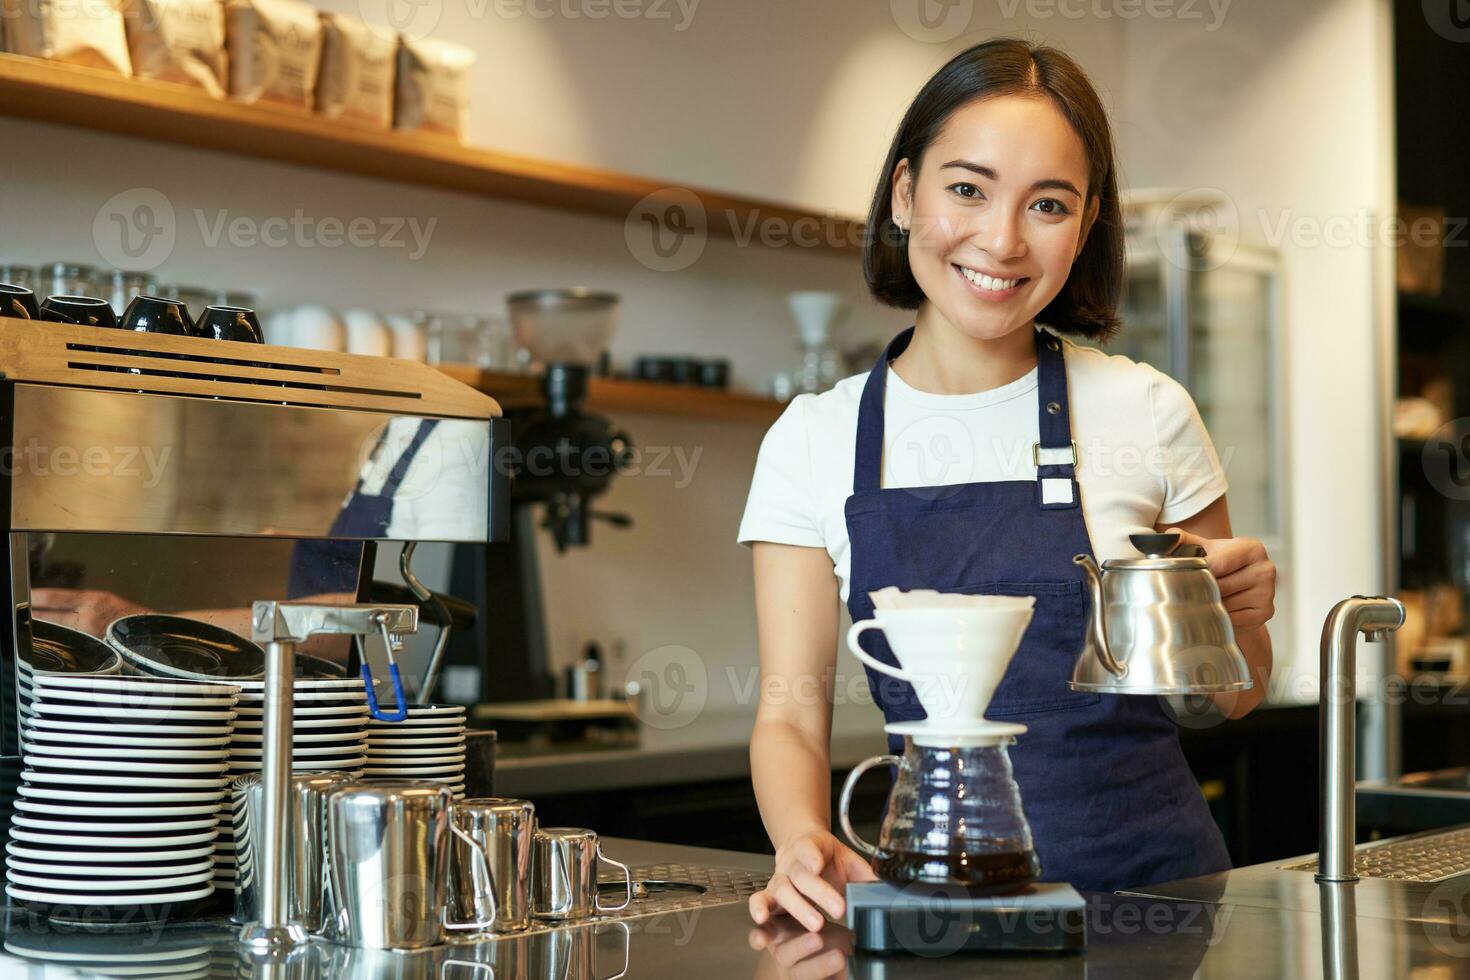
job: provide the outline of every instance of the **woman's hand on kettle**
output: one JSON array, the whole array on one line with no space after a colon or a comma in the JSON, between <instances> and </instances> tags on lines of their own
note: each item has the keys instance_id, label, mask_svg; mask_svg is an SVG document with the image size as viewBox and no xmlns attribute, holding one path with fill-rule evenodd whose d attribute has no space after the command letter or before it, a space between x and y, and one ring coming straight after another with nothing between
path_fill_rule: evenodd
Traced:
<instances>
[{"instance_id":1,"label":"woman's hand on kettle","mask_svg":"<svg viewBox=\"0 0 1470 980\"><path fill-rule=\"evenodd\" d=\"M877 878L866 860L827 831L814 831L796 837L777 849L775 873L764 890L751 896L749 906L752 919L758 924L765 924L775 915L783 912L791 916L809 931L817 932L827 923L824 914L839 921L845 913L844 886L850 881L871 881Z\"/></svg>"},{"instance_id":2,"label":"woman's hand on kettle","mask_svg":"<svg viewBox=\"0 0 1470 980\"><path fill-rule=\"evenodd\" d=\"M1276 567L1270 559L1262 542L1251 538L1206 538L1174 526L1168 532L1181 534L1181 543L1194 544L1204 549L1211 572L1216 578L1224 606L1236 630L1244 631L1263 628L1274 614L1274 599L1276 588Z\"/></svg>"}]
</instances>

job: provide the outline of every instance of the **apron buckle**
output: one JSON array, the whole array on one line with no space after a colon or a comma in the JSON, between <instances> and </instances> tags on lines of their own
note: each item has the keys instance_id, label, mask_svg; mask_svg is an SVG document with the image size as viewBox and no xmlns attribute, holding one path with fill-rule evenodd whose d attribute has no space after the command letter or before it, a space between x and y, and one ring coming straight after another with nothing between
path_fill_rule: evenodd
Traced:
<instances>
[{"instance_id":1,"label":"apron buckle","mask_svg":"<svg viewBox=\"0 0 1470 980\"><path fill-rule=\"evenodd\" d=\"M1066 451L1068 447L1043 447L1039 442L1033 444L1033 465L1038 469L1042 466L1041 455L1043 451L1050 453L1057 453ZM1071 460L1066 462L1055 460L1048 460L1047 465L1067 465L1076 467L1078 463L1077 445L1074 439L1070 444Z\"/></svg>"}]
</instances>

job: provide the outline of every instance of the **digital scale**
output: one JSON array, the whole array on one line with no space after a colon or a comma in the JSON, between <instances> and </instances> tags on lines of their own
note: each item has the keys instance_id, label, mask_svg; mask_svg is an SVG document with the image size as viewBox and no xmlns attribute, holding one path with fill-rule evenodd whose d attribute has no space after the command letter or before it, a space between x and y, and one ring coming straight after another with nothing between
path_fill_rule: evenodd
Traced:
<instances>
[{"instance_id":1,"label":"digital scale","mask_svg":"<svg viewBox=\"0 0 1470 980\"><path fill-rule=\"evenodd\" d=\"M961 952L1080 953L1086 949L1086 900L1067 883L1038 883L1017 894L976 898L959 886L900 884L879 881L847 884L847 927L854 933L854 951L885 954L909 953L925 957L938 957Z\"/></svg>"}]
</instances>

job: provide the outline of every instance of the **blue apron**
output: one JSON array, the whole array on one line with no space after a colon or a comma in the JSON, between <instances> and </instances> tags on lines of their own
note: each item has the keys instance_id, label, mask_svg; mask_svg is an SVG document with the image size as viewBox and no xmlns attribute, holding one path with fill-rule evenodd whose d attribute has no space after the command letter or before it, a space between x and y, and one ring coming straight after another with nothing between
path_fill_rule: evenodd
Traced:
<instances>
[{"instance_id":1,"label":"blue apron","mask_svg":"<svg viewBox=\"0 0 1470 980\"><path fill-rule=\"evenodd\" d=\"M1089 602L1072 556L1093 553L1076 483L1065 366L1060 340L1037 330L1039 443L1037 481L1017 480L915 488L881 488L887 364L909 345L913 327L897 335L869 374L859 405L853 490L844 507L852 555L848 606L853 622L872 617L871 592L886 587L1037 597L1034 617L985 717L1028 725L1009 750L1044 881L1066 881L1081 889L1110 891L1229 869L1228 852L1180 748L1176 728L1155 697L1074 693L1067 684L1083 641ZM869 686L888 723L926 717L910 684L867 669ZM860 640L876 659L897 663L880 631L867 631ZM903 739L890 735L891 750L901 754Z\"/></svg>"},{"instance_id":2,"label":"blue apron","mask_svg":"<svg viewBox=\"0 0 1470 980\"><path fill-rule=\"evenodd\" d=\"M422 419L403 453L397 459L377 494L364 493L361 477L327 533L333 538L363 538L380 537L390 524L395 494L401 486L413 461L440 419ZM294 547L287 594L291 598L320 594L357 591L361 544L351 540L301 540ZM374 456L387 445L388 430L386 426L374 450Z\"/></svg>"}]
</instances>

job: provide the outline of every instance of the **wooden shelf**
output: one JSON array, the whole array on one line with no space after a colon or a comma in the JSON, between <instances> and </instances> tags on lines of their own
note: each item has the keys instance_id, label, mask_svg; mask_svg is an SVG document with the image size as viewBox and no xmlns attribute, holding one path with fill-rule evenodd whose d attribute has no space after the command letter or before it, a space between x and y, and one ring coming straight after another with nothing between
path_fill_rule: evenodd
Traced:
<instances>
[{"instance_id":1,"label":"wooden shelf","mask_svg":"<svg viewBox=\"0 0 1470 980\"><path fill-rule=\"evenodd\" d=\"M774 399L688 385L605 378L591 378L586 405L589 410L610 414L633 413L768 426L782 413L785 404ZM538 377L489 371L469 365L441 364L437 368L449 376L491 396L506 411L536 407L543 403Z\"/></svg>"},{"instance_id":2,"label":"wooden shelf","mask_svg":"<svg viewBox=\"0 0 1470 980\"><path fill-rule=\"evenodd\" d=\"M624 219L642 199L678 187L675 183L462 145L448 139L355 127L289 108L243 104L215 98L187 86L122 77L114 73L0 53L0 114L28 118L410 184ZM711 236L750 235L749 241L766 246L759 229L773 228L773 240L796 247L856 253L863 225L848 218L720 192L684 187L701 200Z\"/></svg>"}]
</instances>

